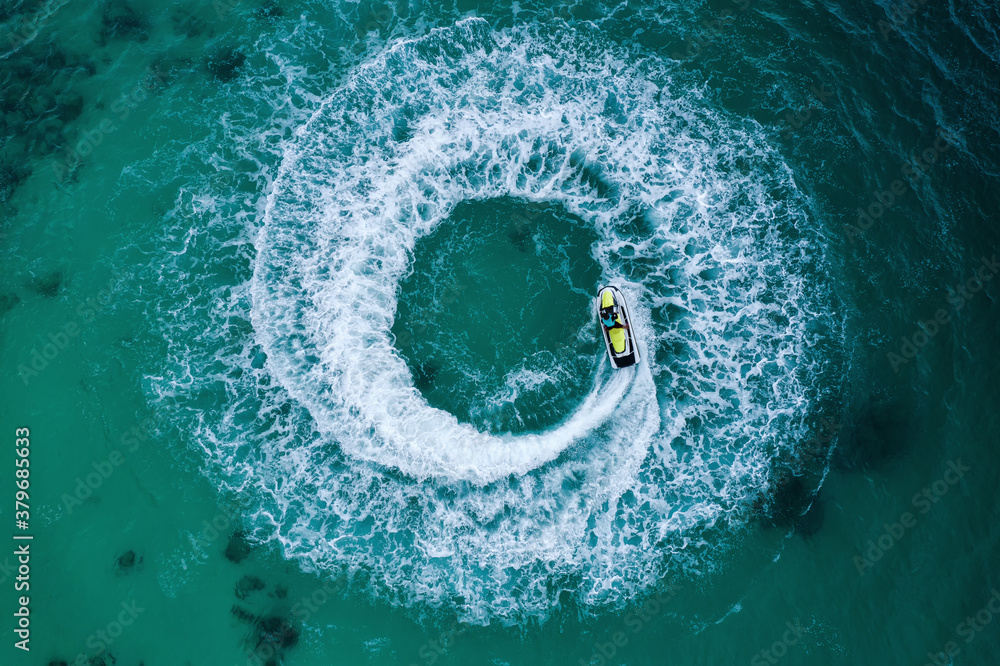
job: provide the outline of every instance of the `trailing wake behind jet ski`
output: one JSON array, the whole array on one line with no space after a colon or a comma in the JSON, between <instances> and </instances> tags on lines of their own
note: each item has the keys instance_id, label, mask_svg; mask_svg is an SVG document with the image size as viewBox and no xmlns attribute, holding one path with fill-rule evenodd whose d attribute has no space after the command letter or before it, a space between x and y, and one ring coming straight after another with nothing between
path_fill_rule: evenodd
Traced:
<instances>
[{"instance_id":1,"label":"trailing wake behind jet ski","mask_svg":"<svg viewBox=\"0 0 1000 666\"><path fill-rule=\"evenodd\" d=\"M627 304L621 291L615 287L610 285L600 288L598 298L598 315L604 340L612 367L619 369L631 366L638 362L639 354L634 333L631 326L631 318Z\"/></svg>"}]
</instances>

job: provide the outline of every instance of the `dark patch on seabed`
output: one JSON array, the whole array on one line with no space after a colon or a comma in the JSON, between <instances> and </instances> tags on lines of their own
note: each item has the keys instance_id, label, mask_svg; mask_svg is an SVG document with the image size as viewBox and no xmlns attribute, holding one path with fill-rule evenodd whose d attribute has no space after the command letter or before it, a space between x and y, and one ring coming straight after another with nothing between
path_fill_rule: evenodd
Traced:
<instances>
[{"instance_id":1,"label":"dark patch on seabed","mask_svg":"<svg viewBox=\"0 0 1000 666\"><path fill-rule=\"evenodd\" d=\"M758 497L752 510L762 526L788 530L805 537L815 535L822 527L825 517L825 504L820 491L820 482L829 447L833 447L831 459L834 470L845 472L881 470L903 458L916 432L913 415L900 400L879 394L870 396L835 424L826 420L817 430L820 434L805 443L798 459L781 461L777 464L768 492Z\"/></svg>"},{"instance_id":2,"label":"dark patch on seabed","mask_svg":"<svg viewBox=\"0 0 1000 666\"><path fill-rule=\"evenodd\" d=\"M53 298L58 295L64 283L64 275L62 271L56 270L32 279L27 285L33 292L47 298Z\"/></svg>"},{"instance_id":3,"label":"dark patch on seabed","mask_svg":"<svg viewBox=\"0 0 1000 666\"><path fill-rule=\"evenodd\" d=\"M274 23L284 15L284 11L275 0L265 0L265 2L252 13L257 20L269 23Z\"/></svg>"},{"instance_id":4,"label":"dark patch on seabed","mask_svg":"<svg viewBox=\"0 0 1000 666\"><path fill-rule=\"evenodd\" d=\"M437 366L431 363L424 363L419 368L415 374L414 382L417 388L422 391L430 390L432 388L439 371Z\"/></svg>"},{"instance_id":5,"label":"dark patch on seabed","mask_svg":"<svg viewBox=\"0 0 1000 666\"><path fill-rule=\"evenodd\" d=\"M176 7L170 17L173 27L173 33L188 39L198 37L209 30L209 25L192 11L183 7Z\"/></svg>"},{"instance_id":6,"label":"dark patch on seabed","mask_svg":"<svg viewBox=\"0 0 1000 666\"><path fill-rule=\"evenodd\" d=\"M792 531L804 537L812 536L818 532L824 522L825 510L815 483L810 483L802 476L789 469L785 469L778 473L770 488L770 493L759 497L754 506L754 513L762 526Z\"/></svg>"},{"instance_id":7,"label":"dark patch on seabed","mask_svg":"<svg viewBox=\"0 0 1000 666\"><path fill-rule=\"evenodd\" d=\"M256 576L248 574L242 577L238 582L235 589L235 593L238 599L244 600L251 593L263 590L265 586L263 580Z\"/></svg>"},{"instance_id":8,"label":"dark patch on seabed","mask_svg":"<svg viewBox=\"0 0 1000 666\"><path fill-rule=\"evenodd\" d=\"M17 190L34 172L30 162L41 156L67 151L75 135L74 127L86 109L85 98L76 91L80 83L97 72L97 68L90 55L73 53L50 41L34 41L21 45L4 60L0 82L0 136L4 141L3 153L0 157L0 204L8 202Z\"/></svg>"},{"instance_id":9,"label":"dark patch on seabed","mask_svg":"<svg viewBox=\"0 0 1000 666\"><path fill-rule=\"evenodd\" d=\"M793 526L795 533L805 538L813 536L819 532L823 525L825 518L825 503L821 496L823 492L818 492L812 497L812 501L807 511L795 522Z\"/></svg>"},{"instance_id":10,"label":"dark patch on seabed","mask_svg":"<svg viewBox=\"0 0 1000 666\"><path fill-rule=\"evenodd\" d=\"M521 252L526 252L529 248L529 242L532 237L532 232L529 226L522 221L518 220L509 232L508 237L512 244Z\"/></svg>"},{"instance_id":11,"label":"dark patch on seabed","mask_svg":"<svg viewBox=\"0 0 1000 666\"><path fill-rule=\"evenodd\" d=\"M134 551L130 549L118 556L116 559L114 568L116 575L124 575L136 572L142 568L143 558L141 555L137 555Z\"/></svg>"},{"instance_id":12,"label":"dark patch on seabed","mask_svg":"<svg viewBox=\"0 0 1000 666\"><path fill-rule=\"evenodd\" d=\"M850 416L840 433L833 464L839 469L847 471L863 471L882 468L902 458L916 433L914 413L899 400L883 397L872 397Z\"/></svg>"},{"instance_id":13,"label":"dark patch on seabed","mask_svg":"<svg viewBox=\"0 0 1000 666\"><path fill-rule=\"evenodd\" d=\"M301 630L292 618L284 600L287 598L287 588L281 585L275 585L270 593L263 594L267 587L266 583L260 578L254 575L245 575L238 582L235 589L235 597L245 605L232 605L230 612L235 618L249 627L243 641L245 652L256 657L258 662L271 666L281 663L288 650L298 643Z\"/></svg>"},{"instance_id":14,"label":"dark patch on seabed","mask_svg":"<svg viewBox=\"0 0 1000 666\"><path fill-rule=\"evenodd\" d=\"M0 316L4 315L18 305L21 301L20 297L15 293L7 293L3 294L0 294Z\"/></svg>"},{"instance_id":15,"label":"dark patch on seabed","mask_svg":"<svg viewBox=\"0 0 1000 666\"><path fill-rule=\"evenodd\" d=\"M249 627L243 640L245 653L255 662L270 666L281 664L288 650L298 643L301 629L293 618L287 604L288 588L277 583L265 594L268 586L264 579L250 573L241 575L234 587L234 595L237 601L230 609L231 615ZM229 561L239 565L251 555L253 547L248 535L243 530L236 530L230 535L224 554Z\"/></svg>"},{"instance_id":16,"label":"dark patch on seabed","mask_svg":"<svg viewBox=\"0 0 1000 666\"><path fill-rule=\"evenodd\" d=\"M214 78L221 82L226 83L233 81L237 76L244 65L246 61L246 55L236 47L228 46L220 49L211 55L206 61L207 68Z\"/></svg>"},{"instance_id":17,"label":"dark patch on seabed","mask_svg":"<svg viewBox=\"0 0 1000 666\"><path fill-rule=\"evenodd\" d=\"M241 531L235 531L229 538L224 554L227 559L236 564L240 563L248 557L252 551L252 546L246 534Z\"/></svg>"},{"instance_id":18,"label":"dark patch on seabed","mask_svg":"<svg viewBox=\"0 0 1000 666\"><path fill-rule=\"evenodd\" d=\"M794 452L782 454L774 464L767 491L760 494L753 503L752 511L758 523L763 527L788 530L805 538L811 537L819 532L825 520L825 501L821 492L822 483L831 454L837 445L839 433L843 428L842 421L823 416L817 419L810 431L812 435L806 440L800 443Z\"/></svg>"},{"instance_id":19,"label":"dark patch on seabed","mask_svg":"<svg viewBox=\"0 0 1000 666\"><path fill-rule=\"evenodd\" d=\"M98 43L102 46L106 45L110 39L126 39L143 42L149 38L150 26L147 19L134 10L129 3L123 0L108 0L103 7L100 33Z\"/></svg>"},{"instance_id":20,"label":"dark patch on seabed","mask_svg":"<svg viewBox=\"0 0 1000 666\"><path fill-rule=\"evenodd\" d=\"M25 165L19 164L9 164L5 163L0 165L0 203L4 203L9 200L15 189L31 175L31 169ZM6 129L7 121L0 119ZM0 102L0 109L4 105Z\"/></svg>"}]
</instances>

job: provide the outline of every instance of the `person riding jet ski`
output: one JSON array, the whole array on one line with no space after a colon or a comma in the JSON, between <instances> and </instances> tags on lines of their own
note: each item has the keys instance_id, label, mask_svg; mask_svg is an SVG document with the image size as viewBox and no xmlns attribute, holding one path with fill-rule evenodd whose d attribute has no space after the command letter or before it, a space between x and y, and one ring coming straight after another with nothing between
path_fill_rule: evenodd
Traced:
<instances>
[{"instance_id":1,"label":"person riding jet ski","mask_svg":"<svg viewBox=\"0 0 1000 666\"><path fill-rule=\"evenodd\" d=\"M639 354L630 324L631 317L627 304L621 291L611 285L601 288L598 295L598 318L601 324L602 336L604 340L612 367L618 369L634 365L639 359Z\"/></svg>"},{"instance_id":2,"label":"person riding jet ski","mask_svg":"<svg viewBox=\"0 0 1000 666\"><path fill-rule=\"evenodd\" d=\"M614 309L610 308L601 312L602 322L606 329L621 328L628 328L627 324L622 323Z\"/></svg>"}]
</instances>

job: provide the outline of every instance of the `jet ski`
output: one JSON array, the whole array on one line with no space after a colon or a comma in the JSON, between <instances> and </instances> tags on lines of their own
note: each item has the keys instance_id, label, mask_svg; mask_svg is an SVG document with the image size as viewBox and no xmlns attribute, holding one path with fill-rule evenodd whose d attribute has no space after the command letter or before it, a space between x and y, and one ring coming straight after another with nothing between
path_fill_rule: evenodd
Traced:
<instances>
[{"instance_id":1,"label":"jet ski","mask_svg":"<svg viewBox=\"0 0 1000 666\"><path fill-rule=\"evenodd\" d=\"M611 285L600 288L598 296L598 315L599 323L612 367L619 369L634 365L639 359L639 353L632 328L631 317L624 297L620 290Z\"/></svg>"}]
</instances>

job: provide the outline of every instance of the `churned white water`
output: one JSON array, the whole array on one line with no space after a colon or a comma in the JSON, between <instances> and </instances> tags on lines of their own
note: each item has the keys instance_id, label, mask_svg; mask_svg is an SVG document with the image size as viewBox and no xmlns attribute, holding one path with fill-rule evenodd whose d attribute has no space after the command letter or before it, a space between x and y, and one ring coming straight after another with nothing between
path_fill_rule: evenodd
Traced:
<instances>
[{"instance_id":1,"label":"churned white water","mask_svg":"<svg viewBox=\"0 0 1000 666\"><path fill-rule=\"evenodd\" d=\"M246 230L256 232L252 278L209 309L220 330L172 342L176 368L152 384L163 399L195 394L211 405L192 420L209 475L222 489L260 498L249 519L258 538L278 540L287 556L318 572L343 572L398 604L454 607L467 621L511 621L548 614L566 590L585 606L620 605L674 571L706 571L728 544L704 542L705 530L723 522L736 529L748 519L750 502L768 487L771 461L801 438L823 359L813 358L812 341L830 315L822 311L822 272L802 198L761 128L700 103L702 92L657 56L624 51L583 29L525 27L498 32L477 18L398 43L360 65L282 145L284 156L263 216ZM594 385L577 407L547 432L506 435L482 431L425 402L391 336L399 284L411 271L416 241L447 222L456 204L500 197L558 204L593 227L599 239L591 251L607 282L621 285L630 302L643 359L636 368L612 372L605 357L594 356ZM558 375L558 368L541 379L527 371L511 374L508 399L515 400L520 386Z\"/></svg>"}]
</instances>

